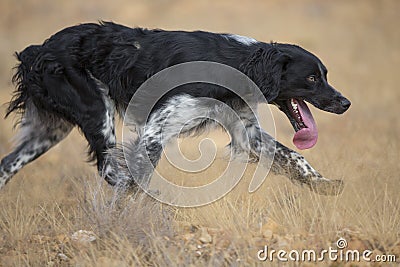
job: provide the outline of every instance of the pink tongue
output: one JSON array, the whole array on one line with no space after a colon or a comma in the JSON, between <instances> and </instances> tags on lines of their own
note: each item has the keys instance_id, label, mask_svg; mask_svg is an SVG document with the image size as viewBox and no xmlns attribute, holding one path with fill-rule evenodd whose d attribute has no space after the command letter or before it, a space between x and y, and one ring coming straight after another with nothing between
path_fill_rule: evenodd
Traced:
<instances>
[{"instance_id":1,"label":"pink tongue","mask_svg":"<svg viewBox=\"0 0 400 267\"><path fill-rule=\"evenodd\" d=\"M302 150L304 149L308 149L312 147L316 144L318 137L318 133L315 122L309 109L304 101L296 99L293 100L299 105L297 107L299 111L304 123L307 127L300 130L296 132L293 138L293 142L297 148Z\"/></svg>"}]
</instances>

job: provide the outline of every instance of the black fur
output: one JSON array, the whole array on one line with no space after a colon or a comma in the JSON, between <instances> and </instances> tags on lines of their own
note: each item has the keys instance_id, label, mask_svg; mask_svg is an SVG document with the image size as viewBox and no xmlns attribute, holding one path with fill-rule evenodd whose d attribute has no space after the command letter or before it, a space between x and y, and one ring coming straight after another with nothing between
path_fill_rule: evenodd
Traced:
<instances>
[{"instance_id":1,"label":"black fur","mask_svg":"<svg viewBox=\"0 0 400 267\"><path fill-rule=\"evenodd\" d=\"M336 113L343 113L351 103L326 83L326 69L318 58L298 46L275 43L251 42L247 44L229 35L198 31L193 32L152 30L137 28L130 28L109 22L102 22L98 24L90 23L67 28L53 35L41 45L32 45L16 55L20 63L13 79L17 87L13 98L9 105L6 116L13 112L20 112L24 116L28 103L41 113L50 114L69 124L78 126L89 142L90 152L97 161L99 172L103 167L105 151L115 146L115 142L109 140L102 134L103 116L108 110L105 97L110 97L121 115L126 109L131 98L143 82L156 73L170 66L191 61L211 61L228 65L242 72L255 82L269 102L277 105L290 117L284 106L288 99L298 97L307 101L321 109ZM173 95L186 94L195 97L212 97L228 104L237 101L237 97L229 90L222 87L203 84L192 84L179 87L167 94L158 104L157 109ZM318 74L321 67L325 70L325 77L318 77L318 83L308 84L305 77ZM104 85L108 92L100 89L99 83Z\"/></svg>"}]
</instances>

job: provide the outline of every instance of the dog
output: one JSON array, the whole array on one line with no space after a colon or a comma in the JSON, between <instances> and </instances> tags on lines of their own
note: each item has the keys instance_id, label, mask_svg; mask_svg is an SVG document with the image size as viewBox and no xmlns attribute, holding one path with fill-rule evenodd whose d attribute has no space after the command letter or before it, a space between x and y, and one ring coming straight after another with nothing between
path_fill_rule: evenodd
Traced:
<instances>
[{"instance_id":1,"label":"dog","mask_svg":"<svg viewBox=\"0 0 400 267\"><path fill-rule=\"evenodd\" d=\"M315 145L318 135L315 122L306 103L310 103L317 108L332 113L341 114L347 110L352 103L327 83L327 69L316 56L297 45L261 42L251 38L232 34L222 34L200 31L193 32L154 30L127 27L111 22L81 24L64 29L52 36L41 45L32 45L16 55L19 61L13 81L16 85L15 93L7 108L6 117L15 112L21 115L17 147L0 162L0 188L4 186L22 167L40 156L67 136L76 125L88 141L90 158L96 162L99 173L110 185L129 186L134 184L132 177L150 175L160 158L163 147L171 138L177 137L185 124L185 132L197 132L208 124L207 120L192 120L189 125L185 123L193 117L205 117L212 107L204 104L204 98L216 99L234 110L241 119L230 124L227 130L231 136L231 149L237 154L247 154L258 160L263 151L271 151L272 146L276 147L271 170L277 174L286 176L293 182L308 186L313 191L326 195L339 194L343 188L343 181L325 178L308 163L303 156L271 138L257 123L256 117L247 104L232 92L220 86L205 84L190 84L176 88L161 98L152 109L149 118L139 127L137 140L130 145L132 167L130 172L114 158L113 153L117 148L114 126L115 111L123 117L130 100L141 85L148 79L163 69L182 63L197 61L215 62L229 66L246 75L257 85L268 103L275 105L286 114L295 131L293 142L300 149L308 149ZM143 160L146 152L152 166L148 167ZM167 116L175 118L173 123L165 120ZM244 123L245 127L238 131L238 123ZM161 132L169 133L161 139Z\"/></svg>"}]
</instances>

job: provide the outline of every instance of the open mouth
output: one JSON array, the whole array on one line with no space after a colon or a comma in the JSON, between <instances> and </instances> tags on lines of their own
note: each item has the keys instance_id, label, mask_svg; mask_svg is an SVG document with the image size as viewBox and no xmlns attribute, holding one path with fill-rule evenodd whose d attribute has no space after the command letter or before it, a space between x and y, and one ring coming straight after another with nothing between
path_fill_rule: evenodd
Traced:
<instances>
[{"instance_id":1,"label":"open mouth","mask_svg":"<svg viewBox=\"0 0 400 267\"><path fill-rule=\"evenodd\" d=\"M304 101L300 99L292 98L290 99L276 102L280 109L286 114L290 121L293 127L296 132L293 138L293 142L298 149L307 149L312 147L316 144L318 137L318 133L315 121L309 109Z\"/></svg>"}]
</instances>

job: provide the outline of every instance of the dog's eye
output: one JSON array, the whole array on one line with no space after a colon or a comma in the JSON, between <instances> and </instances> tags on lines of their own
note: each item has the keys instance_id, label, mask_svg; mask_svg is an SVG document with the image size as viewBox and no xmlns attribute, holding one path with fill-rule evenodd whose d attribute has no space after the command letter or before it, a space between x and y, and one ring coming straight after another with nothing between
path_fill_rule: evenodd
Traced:
<instances>
[{"instance_id":1,"label":"dog's eye","mask_svg":"<svg viewBox=\"0 0 400 267\"><path fill-rule=\"evenodd\" d=\"M313 83L315 83L317 79L315 75L311 75L307 77L307 81Z\"/></svg>"}]
</instances>

